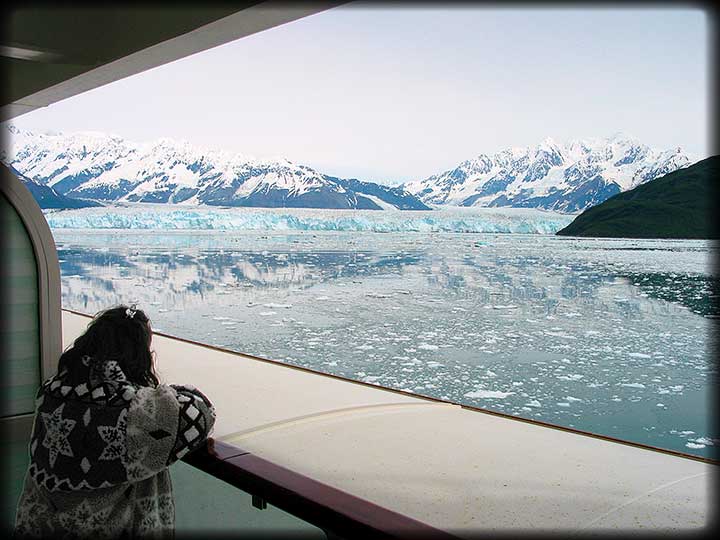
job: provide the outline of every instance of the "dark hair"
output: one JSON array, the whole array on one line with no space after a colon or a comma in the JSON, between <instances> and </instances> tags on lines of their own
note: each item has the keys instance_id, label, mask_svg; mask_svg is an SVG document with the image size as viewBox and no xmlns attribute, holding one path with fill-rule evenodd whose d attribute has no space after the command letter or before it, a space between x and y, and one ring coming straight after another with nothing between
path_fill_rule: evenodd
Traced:
<instances>
[{"instance_id":1,"label":"dark hair","mask_svg":"<svg viewBox=\"0 0 720 540\"><path fill-rule=\"evenodd\" d=\"M71 347L64 352L59 359L58 372L67 371L67 379L72 386L87 381L87 367L82 360L86 355L96 361L111 360L117 361L129 381L142 386L156 386L160 383L154 370L153 354L150 349L152 334L148 318L143 311L125 305L121 305L97 313L83 335L77 338Z\"/></svg>"}]
</instances>

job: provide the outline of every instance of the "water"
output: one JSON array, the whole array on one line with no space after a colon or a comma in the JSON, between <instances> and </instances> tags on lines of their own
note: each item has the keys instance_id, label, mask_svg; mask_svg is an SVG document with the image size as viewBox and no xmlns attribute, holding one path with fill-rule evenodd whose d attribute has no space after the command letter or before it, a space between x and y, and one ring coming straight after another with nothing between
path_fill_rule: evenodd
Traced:
<instances>
[{"instance_id":1,"label":"water","mask_svg":"<svg viewBox=\"0 0 720 540\"><path fill-rule=\"evenodd\" d=\"M199 341L363 381L702 456L716 457L718 439L708 402L716 375L711 347L717 309L717 284L710 265L714 247L704 241L578 239L537 234L309 231L297 230L178 231L54 229L61 265L63 306L90 314L116 303L136 303L149 312L155 329Z\"/></svg>"}]
</instances>

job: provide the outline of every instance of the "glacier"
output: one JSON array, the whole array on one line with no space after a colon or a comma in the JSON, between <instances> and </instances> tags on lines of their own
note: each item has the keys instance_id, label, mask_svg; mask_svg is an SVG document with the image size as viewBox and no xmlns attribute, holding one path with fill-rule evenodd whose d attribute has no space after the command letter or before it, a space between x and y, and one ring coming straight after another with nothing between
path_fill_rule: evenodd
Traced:
<instances>
[{"instance_id":1,"label":"glacier","mask_svg":"<svg viewBox=\"0 0 720 540\"><path fill-rule=\"evenodd\" d=\"M576 216L534 209L518 208L445 208L428 211L415 211L411 214L398 210L380 212L365 210L225 208L190 207L177 205L140 203L133 205L97 208L73 209L58 211L48 210L43 213L51 229L117 229L162 230L271 231L341 231L387 233L408 232L431 233L498 233L553 234L570 223Z\"/></svg>"}]
</instances>

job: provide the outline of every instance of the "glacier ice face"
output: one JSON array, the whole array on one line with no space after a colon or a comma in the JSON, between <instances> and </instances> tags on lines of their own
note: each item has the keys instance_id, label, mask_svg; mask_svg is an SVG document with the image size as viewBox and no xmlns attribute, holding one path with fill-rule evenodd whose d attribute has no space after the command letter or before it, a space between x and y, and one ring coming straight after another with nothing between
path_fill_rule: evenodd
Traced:
<instances>
[{"instance_id":1,"label":"glacier ice face","mask_svg":"<svg viewBox=\"0 0 720 540\"><path fill-rule=\"evenodd\" d=\"M532 209L446 208L430 211L418 211L410 213L399 211L323 210L301 209L215 208L159 204L138 204L134 205L46 212L45 216L52 229L133 229L164 230L210 230L233 231L251 230L344 231L369 232L416 232L553 234L570 223L575 216Z\"/></svg>"}]
</instances>

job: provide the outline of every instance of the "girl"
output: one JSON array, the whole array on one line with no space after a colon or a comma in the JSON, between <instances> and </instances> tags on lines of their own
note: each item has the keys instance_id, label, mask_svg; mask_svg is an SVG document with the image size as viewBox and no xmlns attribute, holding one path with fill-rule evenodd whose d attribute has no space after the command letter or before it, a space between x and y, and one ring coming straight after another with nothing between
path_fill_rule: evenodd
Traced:
<instances>
[{"instance_id":1,"label":"girl","mask_svg":"<svg viewBox=\"0 0 720 540\"><path fill-rule=\"evenodd\" d=\"M120 305L97 314L86 330L60 358L57 374L44 383L37 393L36 412L30 443L30 462L16 515L16 535L20 537L171 537L174 532L174 504L168 466L189 452L203 445L214 424L216 412L208 399L194 387L160 384L154 370L150 322L142 310Z\"/></svg>"}]
</instances>

